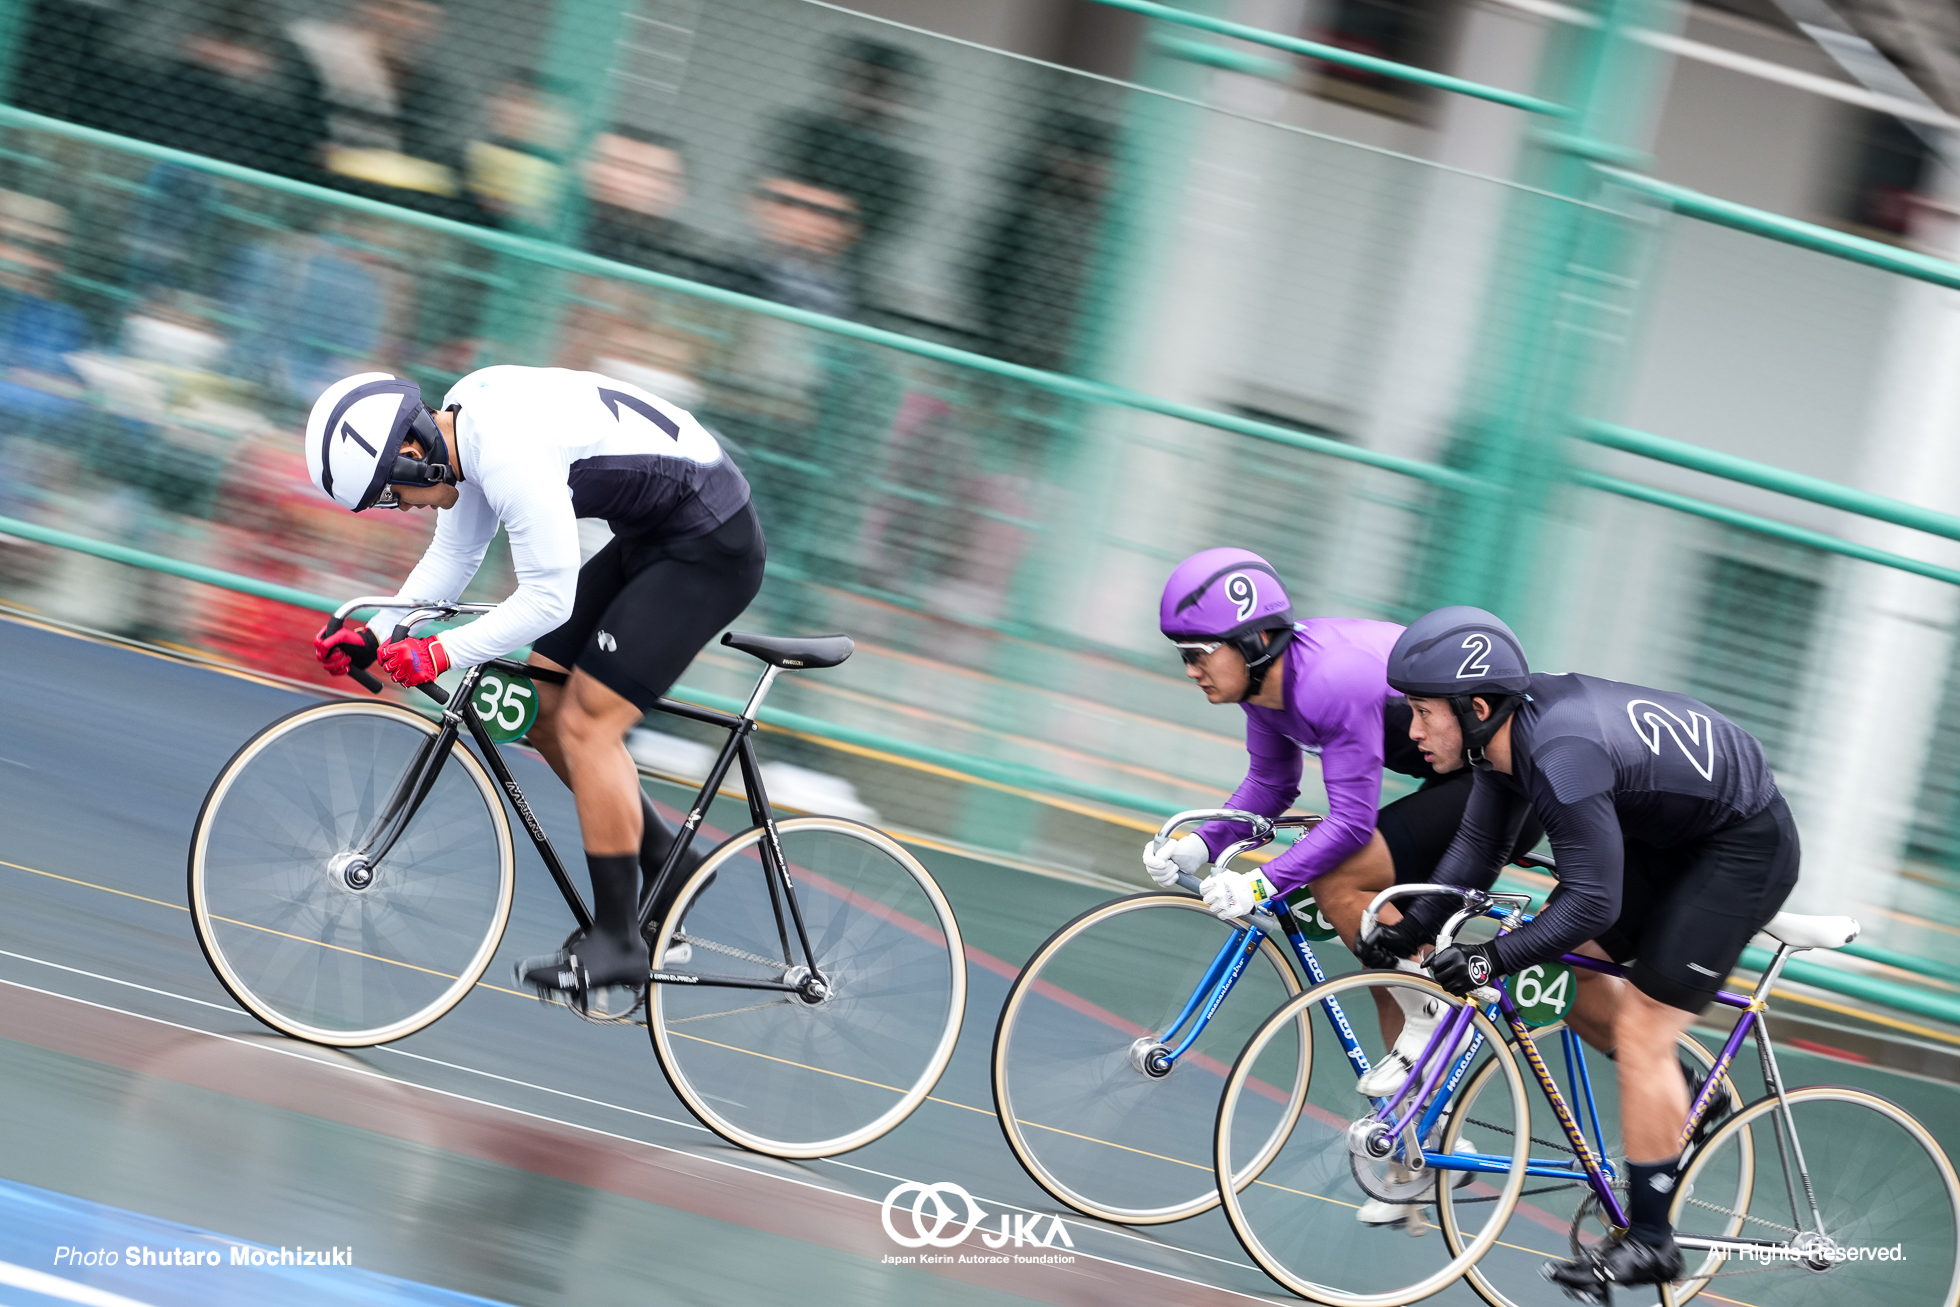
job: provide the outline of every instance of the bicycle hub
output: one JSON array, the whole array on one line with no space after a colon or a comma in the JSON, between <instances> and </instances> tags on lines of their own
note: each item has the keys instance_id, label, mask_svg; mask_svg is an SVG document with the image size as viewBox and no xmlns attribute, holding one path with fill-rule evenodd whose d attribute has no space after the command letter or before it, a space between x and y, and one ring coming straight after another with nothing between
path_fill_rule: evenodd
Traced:
<instances>
[{"instance_id":1,"label":"bicycle hub","mask_svg":"<svg viewBox=\"0 0 1960 1307\"><path fill-rule=\"evenodd\" d=\"M1347 1131L1349 1149L1355 1156L1378 1160L1389 1157L1393 1151L1393 1140L1386 1128L1386 1124L1372 1115L1352 1121Z\"/></svg>"},{"instance_id":2,"label":"bicycle hub","mask_svg":"<svg viewBox=\"0 0 1960 1307\"><path fill-rule=\"evenodd\" d=\"M329 876L338 880L351 890L360 891L371 886L375 878L375 871L371 864L361 855L349 852L336 855L329 863Z\"/></svg>"},{"instance_id":3,"label":"bicycle hub","mask_svg":"<svg viewBox=\"0 0 1960 1307\"><path fill-rule=\"evenodd\" d=\"M1129 1059L1134 1069L1151 1079L1161 1079L1169 1075L1176 1065L1173 1053L1167 1046L1151 1037L1145 1036L1135 1041L1130 1047Z\"/></svg>"}]
</instances>

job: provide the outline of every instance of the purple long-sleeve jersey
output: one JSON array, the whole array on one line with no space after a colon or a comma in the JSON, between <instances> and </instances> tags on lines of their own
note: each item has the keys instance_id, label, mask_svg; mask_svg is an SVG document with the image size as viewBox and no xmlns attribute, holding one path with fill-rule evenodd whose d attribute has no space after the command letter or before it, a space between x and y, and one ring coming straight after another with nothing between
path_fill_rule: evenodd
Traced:
<instances>
[{"instance_id":1,"label":"purple long-sleeve jersey","mask_svg":"<svg viewBox=\"0 0 1960 1307\"><path fill-rule=\"evenodd\" d=\"M1299 795L1304 749L1318 753L1329 807L1325 819L1265 866L1265 872L1276 890L1291 890L1334 868L1368 843L1375 828L1384 766L1407 775L1435 775L1407 739L1407 706L1385 681L1386 658L1404 628L1391 623L1356 619L1314 618L1295 624L1295 636L1284 656L1283 710L1244 704L1249 772L1224 806L1278 817ZM1246 832L1245 825L1220 821L1206 824L1198 832L1213 857ZM1387 711L1391 700L1402 710Z\"/></svg>"}]
</instances>

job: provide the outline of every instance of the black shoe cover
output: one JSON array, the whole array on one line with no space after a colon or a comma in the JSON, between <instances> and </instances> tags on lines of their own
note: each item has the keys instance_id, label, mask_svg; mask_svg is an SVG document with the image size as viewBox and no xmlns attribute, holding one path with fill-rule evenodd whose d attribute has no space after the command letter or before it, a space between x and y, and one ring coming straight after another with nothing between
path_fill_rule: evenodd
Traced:
<instances>
[{"instance_id":1,"label":"black shoe cover","mask_svg":"<svg viewBox=\"0 0 1960 1307\"><path fill-rule=\"evenodd\" d=\"M1671 1236L1659 1246L1630 1238L1617 1239L1599 1248L1588 1249L1582 1257L1570 1261L1545 1263L1542 1275L1565 1290L1568 1297L1583 1302L1603 1305L1610 1303L1612 1286L1656 1285L1677 1278L1682 1270L1682 1256Z\"/></svg>"},{"instance_id":2,"label":"black shoe cover","mask_svg":"<svg viewBox=\"0 0 1960 1307\"><path fill-rule=\"evenodd\" d=\"M646 940L636 931L626 940L592 932L581 932L558 953L525 959L516 966L518 982L545 992L580 993L599 987L617 985L638 988L649 983L650 955Z\"/></svg>"}]
</instances>

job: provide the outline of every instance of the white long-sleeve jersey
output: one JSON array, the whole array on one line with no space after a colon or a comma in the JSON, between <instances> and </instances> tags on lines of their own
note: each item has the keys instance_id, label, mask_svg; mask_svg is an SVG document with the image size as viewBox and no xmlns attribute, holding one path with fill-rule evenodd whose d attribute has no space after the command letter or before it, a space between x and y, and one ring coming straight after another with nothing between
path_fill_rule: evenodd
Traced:
<instances>
[{"instance_id":1,"label":"white long-sleeve jersey","mask_svg":"<svg viewBox=\"0 0 1960 1307\"><path fill-rule=\"evenodd\" d=\"M498 365L463 376L447 394L443 406L457 405L455 446L463 475L456 505L439 513L437 528L425 554L397 592L404 599L455 600L474 577L500 523L507 529L518 586L510 597L469 625L443 633L442 642L453 666L471 667L531 643L566 621L572 610L580 561L577 518L604 518L616 535L632 539L687 539L706 534L734 516L750 499L748 483L709 432L687 412L637 387L594 372ZM369 624L385 642L406 609L377 612Z\"/></svg>"}]
</instances>

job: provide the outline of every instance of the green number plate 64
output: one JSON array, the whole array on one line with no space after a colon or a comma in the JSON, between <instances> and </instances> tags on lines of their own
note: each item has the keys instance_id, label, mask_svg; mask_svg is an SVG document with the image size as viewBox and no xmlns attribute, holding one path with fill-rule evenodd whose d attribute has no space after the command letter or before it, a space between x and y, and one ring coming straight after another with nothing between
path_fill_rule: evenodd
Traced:
<instances>
[{"instance_id":1,"label":"green number plate 64","mask_svg":"<svg viewBox=\"0 0 1960 1307\"><path fill-rule=\"evenodd\" d=\"M534 683L526 677L498 672L485 672L479 680L470 701L491 738L498 743L512 742L524 736L534 724L537 714L537 697Z\"/></svg>"},{"instance_id":2,"label":"green number plate 64","mask_svg":"<svg viewBox=\"0 0 1960 1307\"><path fill-rule=\"evenodd\" d=\"M1292 912L1304 935L1311 941L1318 942L1337 938L1337 931L1325 916L1311 892L1304 889L1286 897Z\"/></svg>"},{"instance_id":3,"label":"green number plate 64","mask_svg":"<svg viewBox=\"0 0 1960 1307\"><path fill-rule=\"evenodd\" d=\"M1570 1012L1576 993L1577 984L1572 968L1562 962L1529 966L1511 976L1507 985L1527 1025L1534 1028L1550 1025L1563 1020Z\"/></svg>"}]
</instances>

